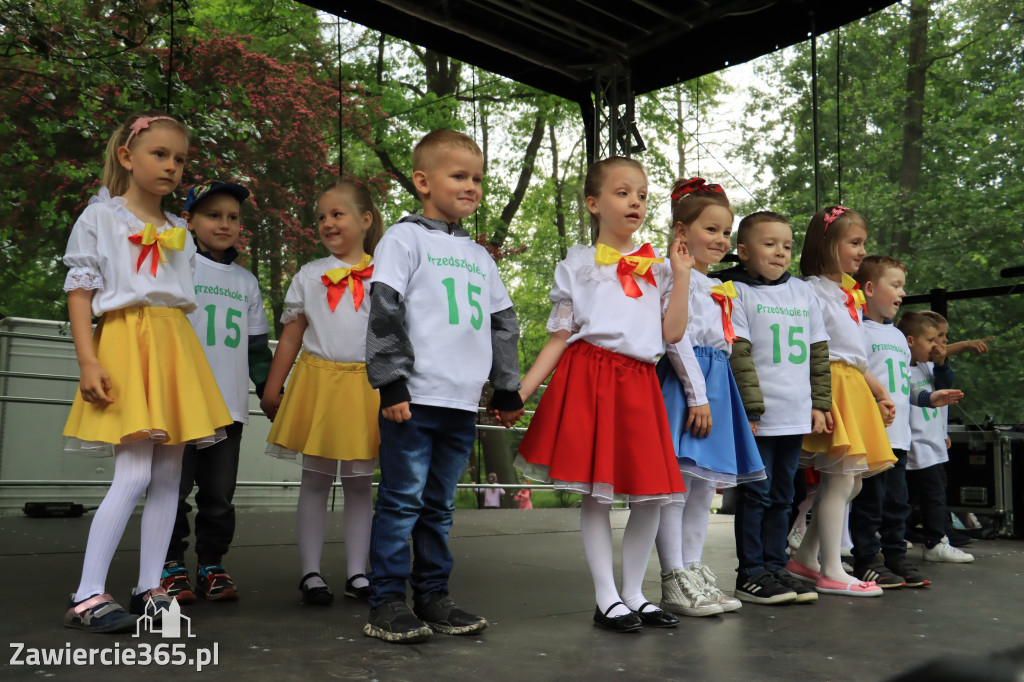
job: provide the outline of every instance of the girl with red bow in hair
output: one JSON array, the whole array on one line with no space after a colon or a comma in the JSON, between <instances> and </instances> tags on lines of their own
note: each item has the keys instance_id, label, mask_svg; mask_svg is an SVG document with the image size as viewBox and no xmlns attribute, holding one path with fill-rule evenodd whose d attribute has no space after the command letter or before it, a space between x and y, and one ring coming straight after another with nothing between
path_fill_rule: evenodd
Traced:
<instances>
[{"instance_id":1,"label":"girl with red bow in hair","mask_svg":"<svg viewBox=\"0 0 1024 682\"><path fill-rule=\"evenodd\" d=\"M706 616L739 609L743 603L719 590L714 573L701 563L712 498L716 489L765 478L765 470L728 360L735 335L731 322L733 302L737 295L733 284L708 276L709 265L718 264L731 249L733 213L724 190L718 184L707 184L701 177L677 181L672 191L673 233L685 243L696 264L691 276L686 339L669 347L658 368L675 450L687 490L683 501L663 505L656 543L662 570L662 608L686 616Z\"/></svg>"},{"instance_id":2,"label":"girl with red bow in hair","mask_svg":"<svg viewBox=\"0 0 1024 682\"><path fill-rule=\"evenodd\" d=\"M63 618L66 626L97 632L117 632L134 628L137 614L159 619L172 601L158 585L174 522L184 444L208 445L225 437L224 428L233 421L186 314L197 307L192 276L196 249L185 228L185 221L161 210L161 200L180 184L189 145L189 131L184 125L159 111L131 115L107 143L102 187L73 226L63 262L70 268L65 281L71 330L82 376L64 431L69 449L114 455L113 481L91 523L80 583ZM142 519L139 577L127 612L104 590L108 569L127 522L143 492L147 494ZM93 334L92 317L101 318Z\"/></svg>"},{"instance_id":3,"label":"girl with red bow in hair","mask_svg":"<svg viewBox=\"0 0 1024 682\"><path fill-rule=\"evenodd\" d=\"M646 600L640 589L657 531L661 503L680 498L685 489L673 451L667 418L653 363L664 352L664 343L680 342L685 332L689 278L693 260L679 238L669 248L668 264L648 243L638 247L632 239L647 215L648 182L641 163L616 156L591 165L585 181L585 200L596 235L595 246L574 245L556 268L551 296L553 307L547 326L552 335L523 380L522 396L526 400L551 373L555 372L518 451L517 466L531 479L554 482L556 488L582 493L581 532L596 591L595 624L616 632L634 631L644 626L673 627L679 620ZM616 498L630 501L631 509L622 544L622 593L614 580L609 507Z\"/></svg>"},{"instance_id":4,"label":"girl with red bow in hair","mask_svg":"<svg viewBox=\"0 0 1024 682\"><path fill-rule=\"evenodd\" d=\"M885 429L895 416L893 402L884 386L868 371L863 316L864 296L852 276L866 255L865 244L868 234L866 221L859 213L843 206L831 206L813 215L808 228L800 261L800 269L818 298L829 339L832 403L831 411L832 429L804 436L801 464L820 471L821 480L812 511L812 518L799 548L785 567L797 577L813 583L819 593L869 597L881 596L883 590L873 582L863 582L845 572L841 562L840 547L847 504L859 493L863 478L892 467L895 461Z\"/></svg>"},{"instance_id":5,"label":"girl with red bow in hair","mask_svg":"<svg viewBox=\"0 0 1024 682\"><path fill-rule=\"evenodd\" d=\"M368 556L372 516L371 483L380 441L378 423L379 393L369 385L365 365L366 335L370 304L368 282L373 270L372 255L383 234L383 220L367 189L342 179L323 189L318 196L316 215L320 239L331 255L304 265L294 277L287 292L281 321L284 326L268 377L260 407L274 423L268 436L267 454L300 463L302 471L297 513L297 532L302 574L299 586L304 604L329 605L335 595L319 572L326 527L328 498L336 475L341 477L345 503L344 524L348 579L345 584L344 596L366 599L370 585L364 574ZM283 397L280 393L290 370L292 374Z\"/></svg>"}]
</instances>

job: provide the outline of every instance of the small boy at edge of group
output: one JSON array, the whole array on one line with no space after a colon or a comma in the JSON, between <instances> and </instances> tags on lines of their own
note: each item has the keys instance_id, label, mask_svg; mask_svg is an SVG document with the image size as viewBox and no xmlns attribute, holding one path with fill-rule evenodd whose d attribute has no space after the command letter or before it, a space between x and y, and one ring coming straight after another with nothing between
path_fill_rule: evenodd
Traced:
<instances>
[{"instance_id":1,"label":"small boy at edge of group","mask_svg":"<svg viewBox=\"0 0 1024 682\"><path fill-rule=\"evenodd\" d=\"M956 403L963 394L958 390L911 390L910 369L913 363L910 342L892 323L905 295L906 267L902 262L888 256L869 255L861 263L855 277L865 295L866 304L863 324L868 345L867 350L869 371L885 385L895 405L895 419L886 429L897 462L891 469L864 479L862 490L851 503L849 522L855 576L861 580L875 582L883 589L928 586L930 582L915 565L907 562L905 537L906 522L911 510L908 499L906 467L911 441L911 406L938 407Z\"/></svg>"},{"instance_id":2,"label":"small boy at edge of group","mask_svg":"<svg viewBox=\"0 0 1024 682\"><path fill-rule=\"evenodd\" d=\"M483 383L489 378L494 392L490 408L504 426L511 426L523 412L517 343L519 334L517 318L493 258L458 223L476 210L482 198L483 154L474 141L462 133L438 129L426 135L413 149L413 181L424 207L421 215L409 215L388 229L376 250L376 265L371 281L372 304L367 333L366 364L370 384L380 390L380 483L370 542L370 615L363 634L390 642L409 643L424 641L435 631L455 635L472 635L489 626L487 620L459 608L450 597L448 581L454 562L448 544L457 482L465 468L476 436L476 416ZM413 610L406 603L407 583L413 588ZM409 537L412 541L412 565L410 569Z\"/></svg>"},{"instance_id":3,"label":"small boy at edge of group","mask_svg":"<svg viewBox=\"0 0 1024 682\"><path fill-rule=\"evenodd\" d=\"M938 405L912 409L910 419L912 434L911 448L908 455L906 478L911 506L916 502L919 508L924 542L922 556L925 561L939 562L966 563L974 560L974 556L949 544L946 533L950 517L946 500L946 479L944 465L948 458L946 435L947 411ZM909 380L912 392L933 390L939 386L947 387L952 384L952 371L946 362L937 362L938 356L944 358L944 349L939 340L945 318L930 311L904 313L898 323L898 328L906 335L912 358Z\"/></svg>"},{"instance_id":4,"label":"small boy at edge of group","mask_svg":"<svg viewBox=\"0 0 1024 682\"><path fill-rule=\"evenodd\" d=\"M830 428L831 386L828 339L817 298L808 284L787 272L792 259L792 231L787 219L774 211L760 211L742 218L737 233L737 251L741 266L715 274L723 280L734 280L737 296L732 319L736 336L730 362L749 419L755 427L755 438L768 478L739 485L735 515L735 535L738 563L735 597L745 602L766 605L815 602L818 593L786 570L790 511L794 495L794 476L799 464L804 434Z\"/></svg>"},{"instance_id":5,"label":"small boy at edge of group","mask_svg":"<svg viewBox=\"0 0 1024 682\"><path fill-rule=\"evenodd\" d=\"M272 358L268 342L269 329L257 278L234 261L239 254L235 246L240 236L240 205L250 194L247 188L234 183L216 181L189 189L182 214L195 237L197 246L194 278L197 307L188 317L208 360L234 423L225 428L227 438L199 452L193 444L184 448L177 513L160 585L183 605L196 601L196 592L189 581L185 558L190 530L187 514L192 510L186 499L196 485L195 549L197 556L197 594L211 601L232 601L238 598L238 588L221 563L234 537L236 515L232 501L237 477L242 429L249 420L249 378L255 384L257 394L261 396Z\"/></svg>"}]
</instances>

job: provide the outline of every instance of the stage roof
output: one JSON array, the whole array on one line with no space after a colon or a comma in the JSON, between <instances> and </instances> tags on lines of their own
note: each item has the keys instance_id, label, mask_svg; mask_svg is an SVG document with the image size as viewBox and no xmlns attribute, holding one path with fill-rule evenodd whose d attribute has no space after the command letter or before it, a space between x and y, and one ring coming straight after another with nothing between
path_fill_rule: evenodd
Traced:
<instances>
[{"instance_id":1,"label":"stage roof","mask_svg":"<svg viewBox=\"0 0 1024 682\"><path fill-rule=\"evenodd\" d=\"M559 0L303 0L308 5L568 99L582 101L593 91L595 75L617 63L630 70L633 93L641 94L743 62L810 38L812 27L819 35L893 4L891 0Z\"/></svg>"}]
</instances>

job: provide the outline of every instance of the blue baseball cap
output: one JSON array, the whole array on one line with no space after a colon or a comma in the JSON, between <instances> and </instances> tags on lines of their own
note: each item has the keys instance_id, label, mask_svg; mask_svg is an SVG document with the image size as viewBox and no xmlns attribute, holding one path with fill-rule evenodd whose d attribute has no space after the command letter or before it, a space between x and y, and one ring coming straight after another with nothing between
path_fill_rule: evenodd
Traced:
<instances>
[{"instance_id":1,"label":"blue baseball cap","mask_svg":"<svg viewBox=\"0 0 1024 682\"><path fill-rule=\"evenodd\" d=\"M231 195L241 203L251 195L248 189L238 184L227 182L214 181L210 183L198 184L189 189L184 206L183 211L191 213L194 209L195 205L211 195L223 193Z\"/></svg>"}]
</instances>

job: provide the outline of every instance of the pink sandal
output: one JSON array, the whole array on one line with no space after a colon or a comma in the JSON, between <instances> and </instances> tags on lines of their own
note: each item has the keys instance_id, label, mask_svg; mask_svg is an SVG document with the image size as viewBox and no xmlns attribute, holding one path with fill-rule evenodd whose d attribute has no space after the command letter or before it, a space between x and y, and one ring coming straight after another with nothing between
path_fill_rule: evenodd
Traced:
<instances>
[{"instance_id":1,"label":"pink sandal","mask_svg":"<svg viewBox=\"0 0 1024 682\"><path fill-rule=\"evenodd\" d=\"M75 628L98 633L113 633L127 631L133 628L136 623L136 618L127 612L108 594L100 594L75 603L72 598L64 616L64 625L71 628Z\"/></svg>"},{"instance_id":2,"label":"pink sandal","mask_svg":"<svg viewBox=\"0 0 1024 682\"><path fill-rule=\"evenodd\" d=\"M856 580L848 583L827 578L824 576L820 575L815 582L816 591L820 593L864 597L874 597L881 596L883 592L882 588L872 581L865 582Z\"/></svg>"}]
</instances>

